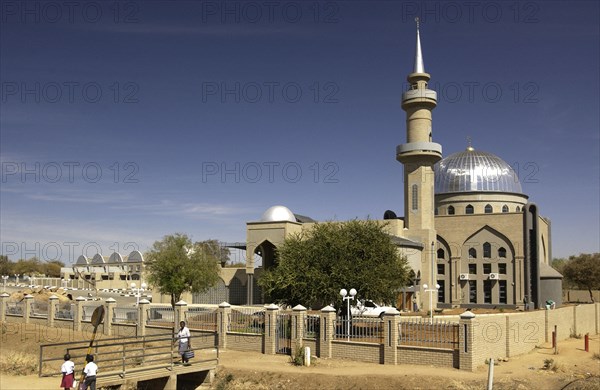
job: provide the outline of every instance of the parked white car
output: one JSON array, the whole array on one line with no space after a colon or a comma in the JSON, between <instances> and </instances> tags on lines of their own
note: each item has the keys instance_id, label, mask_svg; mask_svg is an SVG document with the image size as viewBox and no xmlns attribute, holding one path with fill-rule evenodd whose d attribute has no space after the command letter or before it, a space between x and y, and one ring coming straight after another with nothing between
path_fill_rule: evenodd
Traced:
<instances>
[{"instance_id":1,"label":"parked white car","mask_svg":"<svg viewBox=\"0 0 600 390\"><path fill-rule=\"evenodd\" d=\"M378 317L383 318L385 312L389 310L395 310L395 308L386 306L380 306L373 302L368 300L364 301L365 302L358 301L356 306L351 306L351 312L352 316L373 317Z\"/></svg>"}]
</instances>

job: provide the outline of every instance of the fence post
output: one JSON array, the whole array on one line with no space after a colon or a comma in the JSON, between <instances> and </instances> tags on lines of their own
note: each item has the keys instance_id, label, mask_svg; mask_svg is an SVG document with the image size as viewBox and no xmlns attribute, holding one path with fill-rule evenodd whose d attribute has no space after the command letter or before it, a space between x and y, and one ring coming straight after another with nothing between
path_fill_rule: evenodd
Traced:
<instances>
[{"instance_id":1,"label":"fence post","mask_svg":"<svg viewBox=\"0 0 600 390\"><path fill-rule=\"evenodd\" d=\"M175 303L175 314L174 312L175 320L175 329L178 329L180 322L186 320L187 304L188 303L183 300L178 301L180 302Z\"/></svg>"},{"instance_id":2,"label":"fence post","mask_svg":"<svg viewBox=\"0 0 600 390\"><path fill-rule=\"evenodd\" d=\"M596 302L594 305L596 308L596 334L600 333L600 303Z\"/></svg>"},{"instance_id":3,"label":"fence post","mask_svg":"<svg viewBox=\"0 0 600 390\"><path fill-rule=\"evenodd\" d=\"M86 298L81 296L77 296L75 300L75 312L73 315L73 322L74 320L73 329L76 331L81 331L82 329L83 308L83 304L86 300Z\"/></svg>"},{"instance_id":4,"label":"fence post","mask_svg":"<svg viewBox=\"0 0 600 390\"><path fill-rule=\"evenodd\" d=\"M54 294L49 297L47 317L48 323L48 325L50 328L54 327L54 322L57 309L58 305L58 297Z\"/></svg>"},{"instance_id":5,"label":"fence post","mask_svg":"<svg viewBox=\"0 0 600 390\"><path fill-rule=\"evenodd\" d=\"M218 346L220 350L225 350L227 347L227 331L229 327L229 319L231 311L231 305L226 302L222 302L218 307L217 328L217 332Z\"/></svg>"},{"instance_id":6,"label":"fence post","mask_svg":"<svg viewBox=\"0 0 600 390\"><path fill-rule=\"evenodd\" d=\"M24 303L25 307L23 309L24 322L27 324L30 323L30 319L32 311L31 309L31 305L33 301L33 296L29 294L28 294L24 296Z\"/></svg>"},{"instance_id":7,"label":"fence post","mask_svg":"<svg viewBox=\"0 0 600 390\"><path fill-rule=\"evenodd\" d=\"M383 364L390 364L397 365L398 349L398 327L400 312L395 309L385 312L383 319L384 323L383 358Z\"/></svg>"},{"instance_id":8,"label":"fence post","mask_svg":"<svg viewBox=\"0 0 600 390\"><path fill-rule=\"evenodd\" d=\"M577 305L573 307L573 331L574 335L577 335L577 308L581 306L579 305Z\"/></svg>"},{"instance_id":9,"label":"fence post","mask_svg":"<svg viewBox=\"0 0 600 390\"><path fill-rule=\"evenodd\" d=\"M4 322L6 320L7 302L10 295L6 293L2 293L1 295L0 293L0 322Z\"/></svg>"},{"instance_id":10,"label":"fence post","mask_svg":"<svg viewBox=\"0 0 600 390\"><path fill-rule=\"evenodd\" d=\"M112 297L105 300L105 306L104 329L104 334L108 336L112 335L112 322L114 315L114 311L116 304L116 300Z\"/></svg>"},{"instance_id":11,"label":"fence post","mask_svg":"<svg viewBox=\"0 0 600 390\"><path fill-rule=\"evenodd\" d=\"M474 357L476 347L474 344L477 336L474 334L475 324L475 314L469 311L467 311L460 315L460 319L459 324L460 328L459 333L459 369L471 371L475 371L476 367L476 363Z\"/></svg>"},{"instance_id":12,"label":"fence post","mask_svg":"<svg viewBox=\"0 0 600 390\"><path fill-rule=\"evenodd\" d=\"M142 299L139 301L138 308L137 333L138 337L142 337L146 335L147 313L148 304L151 302L146 299ZM182 317L185 318L185 312Z\"/></svg>"},{"instance_id":13,"label":"fence post","mask_svg":"<svg viewBox=\"0 0 600 390\"><path fill-rule=\"evenodd\" d=\"M266 306L265 319L264 346L264 354L276 354L277 323L277 317L279 308L276 304L271 304Z\"/></svg>"},{"instance_id":14,"label":"fence post","mask_svg":"<svg viewBox=\"0 0 600 390\"><path fill-rule=\"evenodd\" d=\"M321 309L320 322L320 331L318 343L319 343L319 357L324 358L332 358L332 342L334 338L335 330L335 324L336 312L334 308L330 305Z\"/></svg>"},{"instance_id":15,"label":"fence post","mask_svg":"<svg viewBox=\"0 0 600 390\"><path fill-rule=\"evenodd\" d=\"M292 356L295 356L297 348L303 348L303 341L304 329L306 313L307 309L302 305L298 305L293 308L291 333L291 352Z\"/></svg>"}]
</instances>

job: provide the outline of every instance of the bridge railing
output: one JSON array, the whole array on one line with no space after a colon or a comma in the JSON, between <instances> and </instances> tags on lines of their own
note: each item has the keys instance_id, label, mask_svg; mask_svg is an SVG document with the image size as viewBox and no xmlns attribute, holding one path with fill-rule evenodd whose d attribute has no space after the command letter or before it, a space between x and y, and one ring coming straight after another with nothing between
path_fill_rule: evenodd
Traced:
<instances>
[{"instance_id":1,"label":"bridge railing","mask_svg":"<svg viewBox=\"0 0 600 390\"><path fill-rule=\"evenodd\" d=\"M101 376L120 375L123 379L129 374L137 373L145 371L172 367L180 362L177 340L173 339L172 333L138 337L125 337L97 340L94 344L92 350L95 362L99 367ZM47 376L60 376L60 367L63 361L63 355L68 352L71 356L71 360L75 363L75 371L79 373L85 364L85 358L89 345L89 341L73 342L46 344L40 346L38 375L42 377ZM190 363L200 363L212 361L218 362L219 352L217 344L206 347L194 347L195 357ZM191 345L207 345L200 339L211 336L195 335L191 337Z\"/></svg>"}]
</instances>

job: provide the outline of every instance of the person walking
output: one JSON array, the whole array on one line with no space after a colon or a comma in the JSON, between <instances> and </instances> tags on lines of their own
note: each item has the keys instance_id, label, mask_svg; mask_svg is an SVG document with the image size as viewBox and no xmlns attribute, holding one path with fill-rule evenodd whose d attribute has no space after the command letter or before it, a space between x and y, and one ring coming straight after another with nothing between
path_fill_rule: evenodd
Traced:
<instances>
[{"instance_id":1,"label":"person walking","mask_svg":"<svg viewBox=\"0 0 600 390\"><path fill-rule=\"evenodd\" d=\"M86 361L87 363L83 371L85 377L84 379L83 390L87 390L88 388L92 390L96 390L96 378L98 367L94 362L94 357L91 353L86 356Z\"/></svg>"},{"instance_id":2,"label":"person walking","mask_svg":"<svg viewBox=\"0 0 600 390\"><path fill-rule=\"evenodd\" d=\"M61 367L62 377L60 386L65 390L70 390L74 383L74 370L75 364L71 361L71 357L68 353L64 355L64 362Z\"/></svg>"},{"instance_id":3,"label":"person walking","mask_svg":"<svg viewBox=\"0 0 600 390\"><path fill-rule=\"evenodd\" d=\"M189 362L188 352L191 348L191 344L190 340L191 334L189 328L186 327L185 321L180 321L180 329L177 336L178 336L179 346L178 351L182 358L182 363L185 364Z\"/></svg>"}]
</instances>

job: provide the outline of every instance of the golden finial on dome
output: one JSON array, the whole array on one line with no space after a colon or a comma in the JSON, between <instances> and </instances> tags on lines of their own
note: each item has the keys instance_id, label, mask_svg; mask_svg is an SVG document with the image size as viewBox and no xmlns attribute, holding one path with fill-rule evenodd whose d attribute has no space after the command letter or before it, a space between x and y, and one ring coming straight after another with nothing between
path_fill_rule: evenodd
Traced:
<instances>
[{"instance_id":1,"label":"golden finial on dome","mask_svg":"<svg viewBox=\"0 0 600 390\"><path fill-rule=\"evenodd\" d=\"M472 146L472 140L470 136L467 136L467 141L468 145L466 150L469 151L474 151L474 148Z\"/></svg>"}]
</instances>

